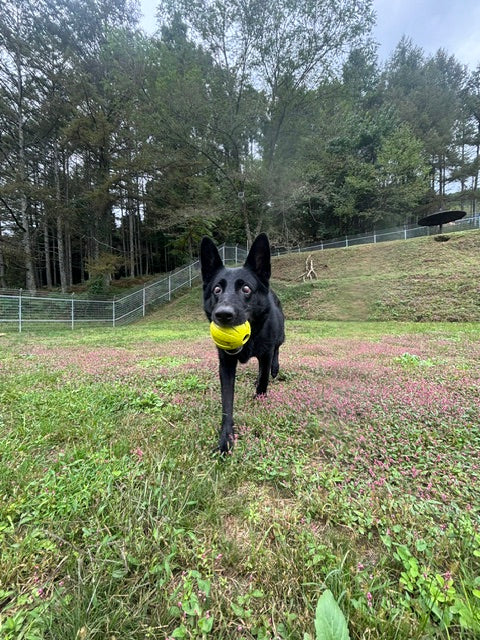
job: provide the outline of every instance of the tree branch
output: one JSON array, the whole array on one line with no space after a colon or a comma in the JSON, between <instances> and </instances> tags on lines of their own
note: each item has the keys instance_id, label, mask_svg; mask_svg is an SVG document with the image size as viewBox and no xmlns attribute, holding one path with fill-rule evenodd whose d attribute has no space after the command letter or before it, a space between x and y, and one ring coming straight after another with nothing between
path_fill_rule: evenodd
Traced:
<instances>
[{"instance_id":1,"label":"tree branch","mask_svg":"<svg viewBox=\"0 0 480 640\"><path fill-rule=\"evenodd\" d=\"M24 232L26 232L26 230L22 224L20 223L11 207L8 204L3 197L0 196L0 200L3 204L12 217L16 225Z\"/></svg>"}]
</instances>

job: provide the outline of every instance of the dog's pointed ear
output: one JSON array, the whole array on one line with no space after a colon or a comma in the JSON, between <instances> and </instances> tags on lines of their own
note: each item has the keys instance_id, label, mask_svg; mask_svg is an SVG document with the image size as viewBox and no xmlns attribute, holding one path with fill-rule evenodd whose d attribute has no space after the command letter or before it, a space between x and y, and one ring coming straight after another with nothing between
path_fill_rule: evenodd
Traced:
<instances>
[{"instance_id":1,"label":"dog's pointed ear","mask_svg":"<svg viewBox=\"0 0 480 640\"><path fill-rule=\"evenodd\" d=\"M204 283L205 283L211 280L216 272L223 267L223 263L216 246L212 240L208 237L203 237L200 246L200 258L202 278Z\"/></svg>"},{"instance_id":2,"label":"dog's pointed ear","mask_svg":"<svg viewBox=\"0 0 480 640\"><path fill-rule=\"evenodd\" d=\"M262 233L254 241L248 255L244 266L254 271L254 272L266 286L268 286L271 273L270 247L268 238L266 234Z\"/></svg>"}]
</instances>

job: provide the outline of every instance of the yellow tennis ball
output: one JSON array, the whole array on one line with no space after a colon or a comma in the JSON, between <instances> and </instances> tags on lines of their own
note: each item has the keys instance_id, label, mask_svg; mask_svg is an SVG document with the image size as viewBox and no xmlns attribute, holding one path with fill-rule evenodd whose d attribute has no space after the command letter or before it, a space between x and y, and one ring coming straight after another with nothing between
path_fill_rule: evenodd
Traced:
<instances>
[{"instance_id":1,"label":"yellow tennis ball","mask_svg":"<svg viewBox=\"0 0 480 640\"><path fill-rule=\"evenodd\" d=\"M232 327L220 327L212 321L210 325L210 332L213 340L216 346L224 350L235 350L240 348L249 340L251 332L250 324L247 320L245 323Z\"/></svg>"}]
</instances>

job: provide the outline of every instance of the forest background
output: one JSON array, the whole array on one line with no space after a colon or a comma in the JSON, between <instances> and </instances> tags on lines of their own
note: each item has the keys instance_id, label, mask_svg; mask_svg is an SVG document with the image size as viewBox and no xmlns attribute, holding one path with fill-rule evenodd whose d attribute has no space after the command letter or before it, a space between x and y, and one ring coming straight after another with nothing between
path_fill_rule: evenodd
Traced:
<instances>
[{"instance_id":1,"label":"forest background","mask_svg":"<svg viewBox=\"0 0 480 640\"><path fill-rule=\"evenodd\" d=\"M0 287L58 288L64 291L84 282L94 293L111 276L141 277L171 269L195 255L201 235L210 234L219 242L249 243L258 231L267 231L274 245L286 247L413 222L426 213L454 205L476 214L480 163L480 64L472 71L443 49L430 56L408 39L402 38L390 58L380 65L371 32L376 20L370 0L158 0L158 33L148 36L139 27L139 3L127 0L4 0L0 20Z\"/></svg>"}]
</instances>

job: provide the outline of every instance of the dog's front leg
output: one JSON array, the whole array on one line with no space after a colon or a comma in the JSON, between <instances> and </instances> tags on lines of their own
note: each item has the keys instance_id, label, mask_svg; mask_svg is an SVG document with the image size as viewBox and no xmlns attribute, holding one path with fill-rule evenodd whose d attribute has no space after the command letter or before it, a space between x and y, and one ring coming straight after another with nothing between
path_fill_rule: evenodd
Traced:
<instances>
[{"instance_id":1,"label":"dog's front leg","mask_svg":"<svg viewBox=\"0 0 480 640\"><path fill-rule=\"evenodd\" d=\"M221 352L219 354L220 363L219 370L221 386L222 410L222 423L219 442L219 451L223 454L227 453L233 446L234 442L233 406L234 398L234 393L237 358Z\"/></svg>"},{"instance_id":2,"label":"dog's front leg","mask_svg":"<svg viewBox=\"0 0 480 640\"><path fill-rule=\"evenodd\" d=\"M259 366L259 370L256 387L256 395L259 396L266 394L269 381L270 372L272 364L273 353L268 353L264 354L258 358Z\"/></svg>"}]
</instances>

